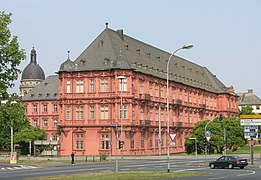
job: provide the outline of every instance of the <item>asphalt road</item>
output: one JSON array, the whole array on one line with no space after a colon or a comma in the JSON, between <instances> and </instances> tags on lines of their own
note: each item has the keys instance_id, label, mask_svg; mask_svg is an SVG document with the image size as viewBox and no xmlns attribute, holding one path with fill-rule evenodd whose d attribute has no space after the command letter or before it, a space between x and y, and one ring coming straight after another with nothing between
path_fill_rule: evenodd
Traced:
<instances>
[{"instance_id":1,"label":"asphalt road","mask_svg":"<svg viewBox=\"0 0 261 180\"><path fill-rule=\"evenodd\" d=\"M18 169L20 168L10 170L6 169L0 171L0 180L8 180L28 178L34 178L44 176L52 176L70 174L76 174L96 172L115 172L115 162L114 162L85 163L73 165L68 164L60 165L55 165L42 168L26 168ZM233 179L238 180L245 179L243 180L249 179L260 180L261 170L258 166L249 166L242 170L237 168L233 169L211 169L206 165L204 159L171 159L170 163L171 171L194 171L207 172L207 174L201 176L197 176L196 179L204 180L229 179L227 180ZM167 174L167 164L166 159L143 159L141 160L138 159L134 160L120 160L118 172L133 171L165 171ZM195 177L183 177L178 179L191 180L195 180Z\"/></svg>"}]
</instances>

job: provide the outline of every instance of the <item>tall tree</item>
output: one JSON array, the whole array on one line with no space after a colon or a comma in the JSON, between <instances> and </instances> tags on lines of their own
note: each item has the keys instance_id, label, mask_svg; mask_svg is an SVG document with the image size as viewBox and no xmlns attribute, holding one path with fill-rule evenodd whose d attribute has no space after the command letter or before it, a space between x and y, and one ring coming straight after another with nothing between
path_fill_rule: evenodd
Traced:
<instances>
[{"instance_id":1,"label":"tall tree","mask_svg":"<svg viewBox=\"0 0 261 180\"><path fill-rule=\"evenodd\" d=\"M7 13L3 11L0 11L0 98L4 99L8 97L7 89L12 87L14 86L14 82L18 77L19 73L21 72L18 68L19 64L20 65L21 61L25 59L25 51L19 47L18 38L17 36L12 36L10 31L7 25L11 24L11 13Z\"/></svg>"}]
</instances>

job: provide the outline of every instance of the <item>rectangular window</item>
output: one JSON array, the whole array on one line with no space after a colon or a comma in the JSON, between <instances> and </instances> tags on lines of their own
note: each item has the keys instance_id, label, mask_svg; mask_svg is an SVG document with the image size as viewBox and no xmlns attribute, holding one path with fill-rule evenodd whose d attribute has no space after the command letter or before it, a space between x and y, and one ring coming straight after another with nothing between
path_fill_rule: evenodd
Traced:
<instances>
[{"instance_id":1,"label":"rectangular window","mask_svg":"<svg viewBox=\"0 0 261 180\"><path fill-rule=\"evenodd\" d=\"M152 97L152 82L149 82L149 93Z\"/></svg>"},{"instance_id":2,"label":"rectangular window","mask_svg":"<svg viewBox=\"0 0 261 180\"><path fill-rule=\"evenodd\" d=\"M140 120L143 120L144 118L144 106L141 106L140 109Z\"/></svg>"},{"instance_id":3,"label":"rectangular window","mask_svg":"<svg viewBox=\"0 0 261 180\"><path fill-rule=\"evenodd\" d=\"M108 80L106 79L101 79L100 82L100 92L108 92Z\"/></svg>"},{"instance_id":4,"label":"rectangular window","mask_svg":"<svg viewBox=\"0 0 261 180\"><path fill-rule=\"evenodd\" d=\"M109 138L108 134L102 134L101 137L101 149L105 150L109 149Z\"/></svg>"},{"instance_id":5,"label":"rectangular window","mask_svg":"<svg viewBox=\"0 0 261 180\"><path fill-rule=\"evenodd\" d=\"M90 120L94 120L94 106L90 106L89 109L90 115L89 113L89 118Z\"/></svg>"},{"instance_id":6,"label":"rectangular window","mask_svg":"<svg viewBox=\"0 0 261 180\"><path fill-rule=\"evenodd\" d=\"M76 80L76 93L82 93L85 91L83 89L84 85L82 84L84 84L83 81L84 80Z\"/></svg>"},{"instance_id":7,"label":"rectangular window","mask_svg":"<svg viewBox=\"0 0 261 180\"><path fill-rule=\"evenodd\" d=\"M125 91L126 93L127 89L127 79L125 78L126 79L122 79L118 80L120 81L119 91Z\"/></svg>"},{"instance_id":8,"label":"rectangular window","mask_svg":"<svg viewBox=\"0 0 261 180\"><path fill-rule=\"evenodd\" d=\"M100 113L100 119L108 119L108 106L101 106Z\"/></svg>"},{"instance_id":9,"label":"rectangular window","mask_svg":"<svg viewBox=\"0 0 261 180\"><path fill-rule=\"evenodd\" d=\"M67 106L66 113L66 120L70 120L71 118L71 107L69 106Z\"/></svg>"},{"instance_id":10,"label":"rectangular window","mask_svg":"<svg viewBox=\"0 0 261 180\"><path fill-rule=\"evenodd\" d=\"M53 124L55 128L56 126L57 128L58 123L59 122L55 119Z\"/></svg>"},{"instance_id":11,"label":"rectangular window","mask_svg":"<svg viewBox=\"0 0 261 180\"><path fill-rule=\"evenodd\" d=\"M77 150L81 150L84 149L84 134L80 133L76 133L78 134L75 134L76 144L75 142L75 147Z\"/></svg>"},{"instance_id":12,"label":"rectangular window","mask_svg":"<svg viewBox=\"0 0 261 180\"><path fill-rule=\"evenodd\" d=\"M256 110L260 110L260 106L256 106Z\"/></svg>"},{"instance_id":13,"label":"rectangular window","mask_svg":"<svg viewBox=\"0 0 261 180\"><path fill-rule=\"evenodd\" d=\"M134 133L131 133L130 136L130 149L134 149Z\"/></svg>"},{"instance_id":14,"label":"rectangular window","mask_svg":"<svg viewBox=\"0 0 261 180\"><path fill-rule=\"evenodd\" d=\"M43 108L43 112L47 112L47 105L44 105Z\"/></svg>"},{"instance_id":15,"label":"rectangular window","mask_svg":"<svg viewBox=\"0 0 261 180\"><path fill-rule=\"evenodd\" d=\"M47 119L44 119L43 127L46 128L48 127L48 123Z\"/></svg>"},{"instance_id":16,"label":"rectangular window","mask_svg":"<svg viewBox=\"0 0 261 180\"><path fill-rule=\"evenodd\" d=\"M77 108L76 106L76 120L83 120L83 107L82 106L78 106Z\"/></svg>"},{"instance_id":17,"label":"rectangular window","mask_svg":"<svg viewBox=\"0 0 261 180\"><path fill-rule=\"evenodd\" d=\"M159 97L159 86L157 85L155 85L155 97Z\"/></svg>"},{"instance_id":18,"label":"rectangular window","mask_svg":"<svg viewBox=\"0 0 261 180\"><path fill-rule=\"evenodd\" d=\"M36 120L33 121L33 126L36 127L38 127L38 121Z\"/></svg>"},{"instance_id":19,"label":"rectangular window","mask_svg":"<svg viewBox=\"0 0 261 180\"><path fill-rule=\"evenodd\" d=\"M123 119L127 119L127 107L125 104L123 107L122 105L122 110L120 112L120 118Z\"/></svg>"},{"instance_id":20,"label":"rectangular window","mask_svg":"<svg viewBox=\"0 0 261 180\"><path fill-rule=\"evenodd\" d=\"M53 110L54 112L58 112L58 108L57 104L54 104L53 106Z\"/></svg>"},{"instance_id":21,"label":"rectangular window","mask_svg":"<svg viewBox=\"0 0 261 180\"><path fill-rule=\"evenodd\" d=\"M67 80L66 85L66 93L71 93L71 81L69 80Z\"/></svg>"},{"instance_id":22,"label":"rectangular window","mask_svg":"<svg viewBox=\"0 0 261 180\"><path fill-rule=\"evenodd\" d=\"M89 92L93 93L94 91L94 80L90 80L89 82L90 86L89 88Z\"/></svg>"},{"instance_id":23,"label":"rectangular window","mask_svg":"<svg viewBox=\"0 0 261 180\"><path fill-rule=\"evenodd\" d=\"M33 112L37 112L38 110L37 105L33 105Z\"/></svg>"}]
</instances>

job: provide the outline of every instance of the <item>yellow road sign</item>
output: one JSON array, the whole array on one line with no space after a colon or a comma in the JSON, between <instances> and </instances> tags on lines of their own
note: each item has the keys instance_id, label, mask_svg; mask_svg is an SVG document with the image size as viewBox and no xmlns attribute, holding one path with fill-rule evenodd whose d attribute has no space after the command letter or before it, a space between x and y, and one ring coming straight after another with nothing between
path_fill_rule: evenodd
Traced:
<instances>
[{"instance_id":1,"label":"yellow road sign","mask_svg":"<svg viewBox=\"0 0 261 180\"><path fill-rule=\"evenodd\" d=\"M261 115L240 115L240 119L261 119Z\"/></svg>"}]
</instances>

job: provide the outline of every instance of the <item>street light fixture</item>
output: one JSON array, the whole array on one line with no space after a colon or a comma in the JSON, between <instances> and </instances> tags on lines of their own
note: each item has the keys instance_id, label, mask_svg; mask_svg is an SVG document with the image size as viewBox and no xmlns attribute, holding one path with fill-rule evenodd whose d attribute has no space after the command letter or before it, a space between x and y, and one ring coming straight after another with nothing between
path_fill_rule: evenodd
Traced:
<instances>
[{"instance_id":1,"label":"street light fixture","mask_svg":"<svg viewBox=\"0 0 261 180\"><path fill-rule=\"evenodd\" d=\"M167 85L167 132L168 136L170 132L169 129L169 125L170 127L169 122L169 94L168 96L169 92L169 65L170 61L173 55L180 50L185 49L190 49L194 46L191 44L187 44L189 45L185 45L175 50L169 57L167 64L167 83L166 81ZM169 140L168 138L167 147L167 161L168 167L167 172L170 172L170 153Z\"/></svg>"},{"instance_id":2,"label":"street light fixture","mask_svg":"<svg viewBox=\"0 0 261 180\"><path fill-rule=\"evenodd\" d=\"M123 84L122 83L123 79L126 79L126 77L122 75L117 77L120 81L120 87L121 95L120 93L121 98L120 111L120 124L121 138L120 137L122 143L123 139L123 130L122 117L123 113L122 115L122 88ZM121 149L121 159L123 159L123 150L124 144Z\"/></svg>"}]
</instances>

